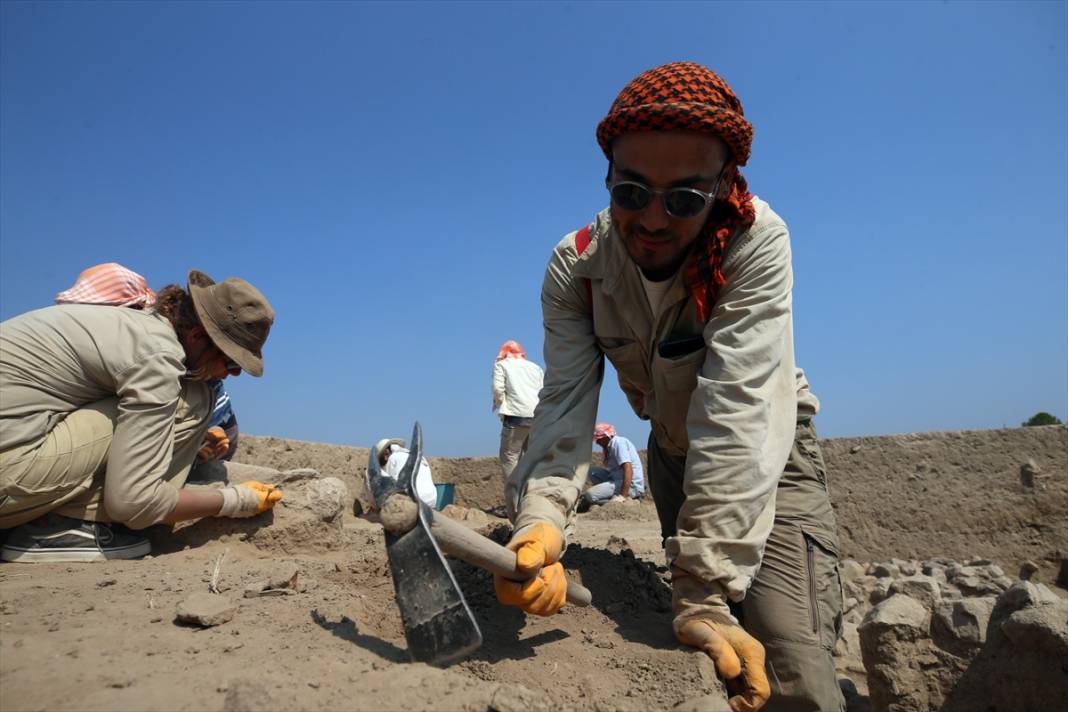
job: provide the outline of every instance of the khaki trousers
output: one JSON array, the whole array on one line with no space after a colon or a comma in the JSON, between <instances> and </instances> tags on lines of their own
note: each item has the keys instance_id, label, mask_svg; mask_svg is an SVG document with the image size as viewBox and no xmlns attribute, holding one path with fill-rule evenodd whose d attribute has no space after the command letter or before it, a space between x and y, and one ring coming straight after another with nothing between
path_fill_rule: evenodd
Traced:
<instances>
[{"instance_id":1,"label":"khaki trousers","mask_svg":"<svg viewBox=\"0 0 1068 712\"><path fill-rule=\"evenodd\" d=\"M797 424L794 445L777 490L775 519L758 574L743 601L730 607L745 629L765 646L767 671L772 693L764 712L839 712L845 708L831 655L842 628L842 591L838 568L839 547L835 517L829 501L826 470L816 433L810 420ZM650 482L664 539L675 534L677 515L684 499L682 484L686 458L663 454L650 434L648 453Z\"/></svg>"},{"instance_id":2,"label":"khaki trousers","mask_svg":"<svg viewBox=\"0 0 1068 712\"><path fill-rule=\"evenodd\" d=\"M106 522L112 521L102 505L107 458L118 416L118 398L110 397L86 405L71 413L40 439L16 446L0 453L0 528L11 528L50 512L78 519ZM210 388L204 383L185 380L177 407L171 463L163 478L179 488L183 486L203 440L209 422L214 400Z\"/></svg>"},{"instance_id":3,"label":"khaki trousers","mask_svg":"<svg viewBox=\"0 0 1068 712\"><path fill-rule=\"evenodd\" d=\"M518 462L527 445L530 426L514 426L502 425L500 440L499 459L502 469L505 482L518 463Z\"/></svg>"}]
</instances>

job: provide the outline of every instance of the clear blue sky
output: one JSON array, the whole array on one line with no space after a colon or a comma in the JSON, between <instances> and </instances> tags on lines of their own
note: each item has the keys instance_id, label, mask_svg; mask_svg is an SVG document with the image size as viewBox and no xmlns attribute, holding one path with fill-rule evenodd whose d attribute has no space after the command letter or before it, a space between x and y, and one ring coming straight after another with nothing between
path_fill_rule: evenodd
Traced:
<instances>
[{"instance_id":1,"label":"clear blue sky","mask_svg":"<svg viewBox=\"0 0 1068 712\"><path fill-rule=\"evenodd\" d=\"M685 58L708 65L732 83L756 129L749 185L787 220L794 249L796 351L824 407L816 423L824 436L1015 426L1041 409L1068 419L1068 17L1065 3L383 3L26 3L0 2L0 319L47 304L87 265L116 260L144 274L154 287L184 279L189 267L246 278L267 293L279 316L266 348L264 378L239 377L230 386L243 432L366 446L422 420L430 455L495 454L499 425L490 410L490 371L499 343L515 337L541 362L540 283L553 244L605 206L604 161L594 139L595 126L626 81L656 64ZM599 416L643 446L649 429L633 416L609 371Z\"/></svg>"}]
</instances>

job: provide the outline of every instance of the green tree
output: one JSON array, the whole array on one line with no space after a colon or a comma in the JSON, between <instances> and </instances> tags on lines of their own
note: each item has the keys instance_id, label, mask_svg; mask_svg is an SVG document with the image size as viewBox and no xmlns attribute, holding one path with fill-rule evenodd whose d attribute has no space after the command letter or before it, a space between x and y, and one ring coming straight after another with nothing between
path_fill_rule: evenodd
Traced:
<instances>
[{"instance_id":1,"label":"green tree","mask_svg":"<svg viewBox=\"0 0 1068 712\"><path fill-rule=\"evenodd\" d=\"M1058 425L1062 423L1061 420L1049 413L1045 412L1038 412L1028 420L1021 424L1025 427L1030 426Z\"/></svg>"}]
</instances>

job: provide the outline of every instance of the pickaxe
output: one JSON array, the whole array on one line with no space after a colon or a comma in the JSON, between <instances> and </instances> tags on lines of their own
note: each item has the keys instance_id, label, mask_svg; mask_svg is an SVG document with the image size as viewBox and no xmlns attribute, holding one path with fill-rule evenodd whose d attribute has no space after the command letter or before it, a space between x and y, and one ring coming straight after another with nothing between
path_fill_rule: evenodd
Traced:
<instances>
[{"instance_id":1,"label":"pickaxe","mask_svg":"<svg viewBox=\"0 0 1068 712\"><path fill-rule=\"evenodd\" d=\"M410 655L416 661L445 665L475 651L482 643L481 632L441 551L480 568L521 582L526 577L516 571L516 554L432 509L415 495L415 475L422 459L422 433L418 421L414 426L408 460L396 480L382 473L377 454L372 447L368 465L368 479L385 531L386 549ZM588 590L575 582L568 582L567 601L578 606L588 606L592 597Z\"/></svg>"}]
</instances>

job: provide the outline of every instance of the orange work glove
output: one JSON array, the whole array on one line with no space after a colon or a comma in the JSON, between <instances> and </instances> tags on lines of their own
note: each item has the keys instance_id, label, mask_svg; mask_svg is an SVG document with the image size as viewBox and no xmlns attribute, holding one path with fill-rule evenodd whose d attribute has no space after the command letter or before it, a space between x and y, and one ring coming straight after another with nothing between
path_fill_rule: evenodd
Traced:
<instances>
[{"instance_id":1,"label":"orange work glove","mask_svg":"<svg viewBox=\"0 0 1068 712\"><path fill-rule=\"evenodd\" d=\"M732 712L754 712L764 706L770 696L770 687L765 668L765 653L763 645L749 634L729 615L710 611L697 617L682 621L676 620L674 627L677 639L682 643L702 650L712 658L718 673L724 680L731 695L729 702Z\"/></svg>"},{"instance_id":2,"label":"orange work glove","mask_svg":"<svg viewBox=\"0 0 1068 712\"><path fill-rule=\"evenodd\" d=\"M541 616L551 616L564 605L566 598L567 582L562 565L557 562L563 550L563 540L561 532L552 524L541 522L525 528L514 535L507 548L517 553L517 571L531 578L523 582L512 581L499 575L494 575L494 584L498 600L501 604L516 606L529 613Z\"/></svg>"},{"instance_id":3,"label":"orange work glove","mask_svg":"<svg viewBox=\"0 0 1068 712\"><path fill-rule=\"evenodd\" d=\"M223 488L221 491L223 495L223 504L217 516L239 518L251 517L271 509L276 503L282 499L282 492L273 486L254 481L248 481L241 484Z\"/></svg>"},{"instance_id":4,"label":"orange work glove","mask_svg":"<svg viewBox=\"0 0 1068 712\"><path fill-rule=\"evenodd\" d=\"M205 440L196 457L197 461L201 463L222 458L227 452L230 446L230 442L223 428L216 426L208 429L205 434Z\"/></svg>"}]
</instances>

